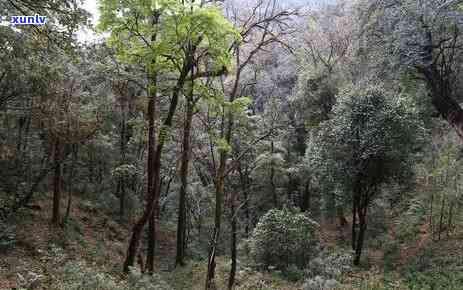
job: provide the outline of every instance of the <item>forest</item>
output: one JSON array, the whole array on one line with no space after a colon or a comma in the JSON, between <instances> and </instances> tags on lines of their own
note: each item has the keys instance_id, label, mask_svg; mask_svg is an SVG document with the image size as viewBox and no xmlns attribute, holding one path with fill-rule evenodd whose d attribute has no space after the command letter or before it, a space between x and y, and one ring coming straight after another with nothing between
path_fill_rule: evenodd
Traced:
<instances>
[{"instance_id":1,"label":"forest","mask_svg":"<svg viewBox=\"0 0 463 290\"><path fill-rule=\"evenodd\" d=\"M173 289L238 290L268 289L287 290L410 290L463 289L463 45L463 0L0 0L0 289L84 290L162 290ZM29 17L37 23L21 23Z\"/></svg>"}]
</instances>

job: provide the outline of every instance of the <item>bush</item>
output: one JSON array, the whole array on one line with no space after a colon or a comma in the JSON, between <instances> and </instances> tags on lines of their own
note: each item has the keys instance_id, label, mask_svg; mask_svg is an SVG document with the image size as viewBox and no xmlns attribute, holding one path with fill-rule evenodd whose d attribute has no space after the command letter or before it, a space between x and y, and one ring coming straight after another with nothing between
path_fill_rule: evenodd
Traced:
<instances>
[{"instance_id":1,"label":"bush","mask_svg":"<svg viewBox=\"0 0 463 290\"><path fill-rule=\"evenodd\" d=\"M118 279L107 273L100 272L96 269L88 267L85 263L79 262L68 262L65 266L60 269L57 274L57 280L55 280L51 288L57 290L79 290L87 289L110 290L168 290L172 289L156 274L150 276L141 274L138 270L132 270L127 280Z\"/></svg>"},{"instance_id":2,"label":"bush","mask_svg":"<svg viewBox=\"0 0 463 290\"><path fill-rule=\"evenodd\" d=\"M351 271L352 255L350 252L332 252L324 251L317 257L311 260L306 269L306 275L308 278L305 283L303 289L306 290L321 290L340 289L341 284L338 281L344 273Z\"/></svg>"},{"instance_id":3,"label":"bush","mask_svg":"<svg viewBox=\"0 0 463 290\"><path fill-rule=\"evenodd\" d=\"M318 225L307 216L301 213L295 213L287 209L280 210L272 209L263 216L258 223L253 232L249 243L251 256L257 264L266 267L273 266L280 270L285 270L291 265L295 265L301 268L305 267L318 248L318 241L315 235L315 230Z\"/></svg>"},{"instance_id":4,"label":"bush","mask_svg":"<svg viewBox=\"0 0 463 290\"><path fill-rule=\"evenodd\" d=\"M341 277L344 273L351 271L352 257L352 252L334 252L324 251L316 258L311 260L306 269L306 277L313 278L317 276L320 276L327 279L337 279Z\"/></svg>"},{"instance_id":5,"label":"bush","mask_svg":"<svg viewBox=\"0 0 463 290\"><path fill-rule=\"evenodd\" d=\"M16 231L14 226L12 226L5 224L0 221L0 252L5 251L13 247L14 247L16 240Z\"/></svg>"},{"instance_id":6,"label":"bush","mask_svg":"<svg viewBox=\"0 0 463 290\"><path fill-rule=\"evenodd\" d=\"M339 287L341 286L340 283L333 279L326 279L320 276L317 276L313 278L306 281L303 287L303 290L325 290L340 289Z\"/></svg>"},{"instance_id":7,"label":"bush","mask_svg":"<svg viewBox=\"0 0 463 290\"><path fill-rule=\"evenodd\" d=\"M394 264L400 257L400 244L401 243L396 240L387 240L383 247L384 251L384 258L383 256L384 268L387 270L393 270L394 268Z\"/></svg>"}]
</instances>

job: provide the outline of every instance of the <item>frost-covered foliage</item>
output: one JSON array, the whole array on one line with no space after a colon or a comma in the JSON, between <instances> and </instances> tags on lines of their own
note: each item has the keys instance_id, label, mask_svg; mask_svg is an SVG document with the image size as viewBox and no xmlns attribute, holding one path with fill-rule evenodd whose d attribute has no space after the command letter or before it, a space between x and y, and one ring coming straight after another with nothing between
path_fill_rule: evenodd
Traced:
<instances>
[{"instance_id":1,"label":"frost-covered foliage","mask_svg":"<svg viewBox=\"0 0 463 290\"><path fill-rule=\"evenodd\" d=\"M16 240L16 233L15 226L9 225L4 222L0 219L0 252L4 250L8 249L15 244Z\"/></svg>"},{"instance_id":2,"label":"frost-covered foliage","mask_svg":"<svg viewBox=\"0 0 463 290\"><path fill-rule=\"evenodd\" d=\"M381 186L390 182L398 183L402 180L409 180L413 171L412 154L419 143L422 125L412 104L399 97L392 96L379 86L366 85L358 88L347 88L339 97L333 111L334 118L321 124L318 134L309 143L306 159L310 167L319 178L321 184L325 191L332 191L339 195L350 192L354 185L354 181L361 179L362 190L371 194L380 193L376 190ZM344 194L343 199L349 196Z\"/></svg>"},{"instance_id":3,"label":"frost-covered foliage","mask_svg":"<svg viewBox=\"0 0 463 290\"><path fill-rule=\"evenodd\" d=\"M391 62L395 68L421 68L444 61L446 65L459 65L459 59L462 55L460 33L463 23L463 15L456 5L443 5L445 1L449 3L453 1L429 0L403 0L392 3L388 1L369 0L362 2L367 3L363 9L368 17L365 18L370 22L367 30L371 30L372 43L376 41L379 49L389 53L389 57L385 60ZM450 54L454 57L447 58Z\"/></svg>"},{"instance_id":4,"label":"frost-covered foliage","mask_svg":"<svg viewBox=\"0 0 463 290\"><path fill-rule=\"evenodd\" d=\"M315 231L318 226L315 222L306 215L301 213L295 213L288 209L278 210L272 209L263 216L255 228L250 239L250 252L255 262L262 266L273 266L282 270L286 269L291 265L303 267L308 263L318 249L318 242Z\"/></svg>"},{"instance_id":5,"label":"frost-covered foliage","mask_svg":"<svg viewBox=\"0 0 463 290\"><path fill-rule=\"evenodd\" d=\"M313 278L319 276L326 278L338 279L342 275L352 269L351 265L352 263L352 254L348 252L334 252L324 251L316 258L311 260L308 265L306 269L306 273L309 278Z\"/></svg>"},{"instance_id":6,"label":"frost-covered foliage","mask_svg":"<svg viewBox=\"0 0 463 290\"><path fill-rule=\"evenodd\" d=\"M340 283L337 281L333 279L325 279L321 276L317 276L315 277L307 280L303 286L303 290L325 290L340 289Z\"/></svg>"},{"instance_id":7,"label":"frost-covered foliage","mask_svg":"<svg viewBox=\"0 0 463 290\"><path fill-rule=\"evenodd\" d=\"M340 289L341 284L338 281L342 275L352 270L351 264L352 262L352 254L348 252L337 252L323 251L319 256L310 261L305 271L308 278L304 284L304 290L319 290Z\"/></svg>"},{"instance_id":8,"label":"frost-covered foliage","mask_svg":"<svg viewBox=\"0 0 463 290\"><path fill-rule=\"evenodd\" d=\"M112 171L112 175L115 177L120 178L127 178L137 174L138 173L137 170L136 166L135 166L131 164L122 164L117 167Z\"/></svg>"},{"instance_id":9,"label":"frost-covered foliage","mask_svg":"<svg viewBox=\"0 0 463 290\"><path fill-rule=\"evenodd\" d=\"M159 276L155 274L151 276L143 275L138 271L134 270L130 273L128 278L125 280L118 279L111 275L97 270L88 266L82 262L68 262L57 272L57 279L53 284L51 289L62 290L79 290L87 289L110 290L127 290L131 289L136 290L168 290L173 289L165 283Z\"/></svg>"}]
</instances>

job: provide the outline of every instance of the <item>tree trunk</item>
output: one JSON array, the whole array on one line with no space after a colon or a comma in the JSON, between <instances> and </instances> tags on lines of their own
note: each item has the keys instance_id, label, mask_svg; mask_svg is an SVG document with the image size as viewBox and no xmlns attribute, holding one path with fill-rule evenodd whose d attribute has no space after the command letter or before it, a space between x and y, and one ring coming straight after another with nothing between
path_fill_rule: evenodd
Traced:
<instances>
[{"instance_id":1,"label":"tree trunk","mask_svg":"<svg viewBox=\"0 0 463 290\"><path fill-rule=\"evenodd\" d=\"M146 257L146 269L149 274L152 274L154 271L154 260L156 241L156 222L158 214L157 215L156 204L156 200L154 205L153 210L148 222L148 228L147 232L148 242Z\"/></svg>"},{"instance_id":2,"label":"tree trunk","mask_svg":"<svg viewBox=\"0 0 463 290\"><path fill-rule=\"evenodd\" d=\"M357 231L356 230L357 222L357 218L358 204L357 195L354 191L353 203L352 214L352 235L351 239L352 243L352 250L354 250L355 252L356 246L357 237L356 235Z\"/></svg>"},{"instance_id":3,"label":"tree trunk","mask_svg":"<svg viewBox=\"0 0 463 290\"><path fill-rule=\"evenodd\" d=\"M230 206L231 226L231 238L232 236L231 245L231 266L228 284L228 290L232 289L235 282L235 278L237 265L237 224L236 201L236 196L234 192L235 191L232 191L231 196Z\"/></svg>"},{"instance_id":4,"label":"tree trunk","mask_svg":"<svg viewBox=\"0 0 463 290\"><path fill-rule=\"evenodd\" d=\"M127 135L126 109L126 104L125 100L121 100L120 104L121 108L120 139L120 158L121 156L120 163L121 165L126 163L126 149L128 140ZM118 183L118 188L117 188L119 195L119 211L120 221L124 221L125 212L126 184L125 186L126 178L125 176L119 178Z\"/></svg>"},{"instance_id":5,"label":"tree trunk","mask_svg":"<svg viewBox=\"0 0 463 290\"><path fill-rule=\"evenodd\" d=\"M433 218L433 212L434 194L434 186L431 193L430 204L430 209L429 222L431 234L431 238L434 239L434 235Z\"/></svg>"},{"instance_id":6,"label":"tree trunk","mask_svg":"<svg viewBox=\"0 0 463 290\"><path fill-rule=\"evenodd\" d=\"M61 221L60 216L61 189L61 167L60 152L61 146L60 142L58 138L56 138L54 152L54 166L53 189L53 205L52 218L52 222L55 226L59 226Z\"/></svg>"},{"instance_id":7,"label":"tree trunk","mask_svg":"<svg viewBox=\"0 0 463 290\"><path fill-rule=\"evenodd\" d=\"M147 168L148 172L147 183L147 200L145 210L142 216L134 225L131 238L127 252L126 259L123 266L123 270L126 274L134 264L143 228L146 223L149 219L152 220L154 204L156 199L155 188L155 160L157 159L160 152L155 152L155 115L157 96L157 73L154 68L149 68L148 71L149 84L148 91L149 98L147 115L148 121L148 153ZM153 25L157 25L159 21L159 15L156 11L153 15ZM149 263L154 261L150 257L151 249L148 249L148 255L150 258L146 260L147 268ZM153 239L150 234L155 232L150 226L148 236L149 242ZM151 65L155 66L157 60L153 58ZM151 41L156 41L156 34L153 34Z\"/></svg>"},{"instance_id":8,"label":"tree trunk","mask_svg":"<svg viewBox=\"0 0 463 290\"><path fill-rule=\"evenodd\" d=\"M359 230L356 244L355 251L354 265L358 266L359 264L360 266L360 261L365 237L366 227L367 227L366 220L366 209L361 209L358 211L359 221Z\"/></svg>"},{"instance_id":9,"label":"tree trunk","mask_svg":"<svg viewBox=\"0 0 463 290\"><path fill-rule=\"evenodd\" d=\"M445 196L442 197L442 202L440 212L439 228L438 231L438 238L439 242L441 240L441 236L443 224L444 215L445 203Z\"/></svg>"},{"instance_id":10,"label":"tree trunk","mask_svg":"<svg viewBox=\"0 0 463 290\"><path fill-rule=\"evenodd\" d=\"M274 147L274 143L272 139L271 144L271 152L270 173L270 177L269 177L271 193L273 198L274 208L279 208L278 196L274 179L275 173L275 166L273 161Z\"/></svg>"},{"instance_id":11,"label":"tree trunk","mask_svg":"<svg viewBox=\"0 0 463 290\"><path fill-rule=\"evenodd\" d=\"M186 112L184 129L183 136L183 147L181 161L181 168L180 173L181 185L179 195L178 223L177 228L176 255L176 259L175 264L178 265L183 266L185 257L186 223L186 200L188 181L188 173L190 153L190 142L191 124L192 122L194 105L193 100L193 81L190 90L190 94L187 99L186 106Z\"/></svg>"},{"instance_id":12,"label":"tree trunk","mask_svg":"<svg viewBox=\"0 0 463 290\"><path fill-rule=\"evenodd\" d=\"M433 58L437 53L433 50L439 47L434 41L432 33L428 31L426 36L423 54L425 58L424 61L430 65L423 67L417 67L418 72L425 76L426 82L431 94L432 103L443 119L444 119L454 128L461 140L463 140L463 110L458 102L452 98L452 86L451 82L453 82L450 73L447 69L438 66L439 64ZM430 27L422 27L426 30Z\"/></svg>"},{"instance_id":13,"label":"tree trunk","mask_svg":"<svg viewBox=\"0 0 463 290\"><path fill-rule=\"evenodd\" d=\"M185 61L184 65L181 72L174 89L170 104L168 113L164 121L158 137L158 141L153 160L154 161L148 160L148 166L152 168L152 176L154 183L148 176L148 182L151 183L151 190L152 194L148 196L148 201L143 215L137 223L135 224L123 268L124 272L128 272L130 266L133 266L141 235L143 228L147 221L151 218L151 221L158 216L157 212L159 208L159 195L160 173L162 150L166 140L168 132L172 125L172 122L178 103L179 96L182 89L191 66L191 59ZM152 245L147 254L146 267L149 273L154 270L154 251L155 231L156 229L154 221L151 228L152 234L147 235L152 241ZM153 102L152 111L154 117L154 104ZM150 89L155 91L155 86ZM151 137L149 141L154 142ZM156 93L151 92L151 94L156 95ZM153 133L154 131L154 121L153 123Z\"/></svg>"},{"instance_id":14,"label":"tree trunk","mask_svg":"<svg viewBox=\"0 0 463 290\"><path fill-rule=\"evenodd\" d=\"M228 155L226 151L224 150L220 152L219 167L216 176L215 222L213 234L211 238L210 247L208 257L208 264L205 288L207 290L214 289L215 285L214 281L215 275L215 268L216 264L215 261L216 253L221 227L221 223L222 207L224 192L225 173ZM224 132L222 132L222 136L225 136L226 143L230 144L233 130L234 120L233 112L229 111L228 114L228 122ZM236 75L234 87L231 95L229 101L233 102L236 96L240 72L238 71Z\"/></svg>"},{"instance_id":15,"label":"tree trunk","mask_svg":"<svg viewBox=\"0 0 463 290\"><path fill-rule=\"evenodd\" d=\"M69 171L68 179L67 179L69 184L68 184L67 188L68 198L66 213L63 219L63 224L66 224L70 215L71 206L72 204L73 184L73 180L75 172L75 166L77 162L78 154L78 144L71 144L72 152L73 157L71 167Z\"/></svg>"},{"instance_id":16,"label":"tree trunk","mask_svg":"<svg viewBox=\"0 0 463 290\"><path fill-rule=\"evenodd\" d=\"M460 105L448 95L444 95L436 89L432 89L432 103L442 117L454 128L458 135L461 140L463 140L463 111Z\"/></svg>"},{"instance_id":17,"label":"tree trunk","mask_svg":"<svg viewBox=\"0 0 463 290\"><path fill-rule=\"evenodd\" d=\"M449 237L451 232L452 226L453 217L453 213L454 203L451 203L450 206L449 211L448 215L449 213L447 228L447 237Z\"/></svg>"},{"instance_id":18,"label":"tree trunk","mask_svg":"<svg viewBox=\"0 0 463 290\"><path fill-rule=\"evenodd\" d=\"M240 162L239 160L240 164L238 167L238 171L240 178L240 182L242 187L243 195L243 209L245 217L245 231L246 237L249 237L249 233L250 231L249 227L250 223L249 202L248 186L248 182L247 169L244 174L243 171L241 167L241 160Z\"/></svg>"},{"instance_id":19,"label":"tree trunk","mask_svg":"<svg viewBox=\"0 0 463 290\"><path fill-rule=\"evenodd\" d=\"M302 195L301 210L302 212L306 212L310 211L310 203L311 199L310 188L310 178L308 178L305 184L304 188L303 197Z\"/></svg>"},{"instance_id":20,"label":"tree trunk","mask_svg":"<svg viewBox=\"0 0 463 290\"><path fill-rule=\"evenodd\" d=\"M206 285L205 289L208 290L215 288L214 280L216 263L215 262L216 253L220 232L221 226L221 222L222 208L224 188L225 170L227 156L226 152L221 152L220 164L217 175L216 189L215 212L215 223L212 238L211 236L210 248L208 256L208 264L206 281Z\"/></svg>"},{"instance_id":21,"label":"tree trunk","mask_svg":"<svg viewBox=\"0 0 463 290\"><path fill-rule=\"evenodd\" d=\"M120 221L123 221L125 216L125 203L126 197L125 182L125 178L121 178L119 182L119 190L120 188L119 197L119 215Z\"/></svg>"}]
</instances>

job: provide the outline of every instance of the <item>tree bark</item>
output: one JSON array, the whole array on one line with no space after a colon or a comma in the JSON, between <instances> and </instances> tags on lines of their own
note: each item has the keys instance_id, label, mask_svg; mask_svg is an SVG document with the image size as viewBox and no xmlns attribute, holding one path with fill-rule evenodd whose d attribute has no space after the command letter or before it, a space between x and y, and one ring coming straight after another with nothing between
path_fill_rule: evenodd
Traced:
<instances>
[{"instance_id":1,"label":"tree bark","mask_svg":"<svg viewBox=\"0 0 463 290\"><path fill-rule=\"evenodd\" d=\"M189 95L186 104L186 112L183 136L183 147L181 161L181 168L180 173L181 185L179 195L179 200L178 219L177 230L176 253L176 259L175 264L182 266L184 265L185 253L186 244L185 246L186 220L186 200L188 181L188 172L190 156L190 142L191 124L192 122L194 105L193 100L193 82L192 82Z\"/></svg>"},{"instance_id":2,"label":"tree bark","mask_svg":"<svg viewBox=\"0 0 463 290\"><path fill-rule=\"evenodd\" d=\"M187 59L185 62L176 84L174 88L168 112L158 136L158 142L153 158L152 162L148 161L148 166L152 166L152 178L154 182L148 180L151 184L151 193L148 197L147 204L144 213L134 226L132 235L127 252L127 256L123 268L123 272L128 272L129 267L133 266L141 236L141 232L145 224L151 217L152 225L149 236L152 243L148 250L146 265L148 272L152 272L154 269L154 247L156 226L153 220L158 216L157 212L159 208L159 195L160 173L162 150L166 140L168 132L172 125L172 122L178 103L179 96L182 89L191 66L191 59ZM152 113L154 114L154 107Z\"/></svg>"},{"instance_id":3,"label":"tree bark","mask_svg":"<svg viewBox=\"0 0 463 290\"><path fill-rule=\"evenodd\" d=\"M304 188L303 197L302 195L301 210L302 212L306 212L310 211L311 196L310 189L310 178L308 178L305 184Z\"/></svg>"},{"instance_id":4,"label":"tree bark","mask_svg":"<svg viewBox=\"0 0 463 290\"><path fill-rule=\"evenodd\" d=\"M240 181L243 193L243 209L245 217L245 231L246 237L248 237L250 231L249 227L250 223L249 202L248 186L248 182L247 169L243 174L243 171L241 167L241 161L239 161L238 172L240 177Z\"/></svg>"},{"instance_id":5,"label":"tree bark","mask_svg":"<svg viewBox=\"0 0 463 290\"><path fill-rule=\"evenodd\" d=\"M52 222L55 226L59 226L61 221L60 216L61 189L61 167L60 152L61 143L58 138L56 138L54 150L54 168L53 187L53 191Z\"/></svg>"},{"instance_id":6,"label":"tree bark","mask_svg":"<svg viewBox=\"0 0 463 290\"><path fill-rule=\"evenodd\" d=\"M278 196L274 179L275 173L275 167L273 159L274 149L274 143L272 139L271 144L271 152L270 150L271 155L270 170L270 175L269 177L271 193L273 198L274 208L279 208Z\"/></svg>"},{"instance_id":7,"label":"tree bark","mask_svg":"<svg viewBox=\"0 0 463 290\"><path fill-rule=\"evenodd\" d=\"M77 162L78 154L78 144L77 143L71 145L72 153L73 157L71 167L69 171L68 182L69 183L67 187L68 199L66 211L65 215L63 219L63 224L66 224L70 215L71 208L72 202L73 186L73 180L75 172L75 167Z\"/></svg>"},{"instance_id":8,"label":"tree bark","mask_svg":"<svg viewBox=\"0 0 463 290\"><path fill-rule=\"evenodd\" d=\"M148 119L148 153L147 168L148 172L147 189L147 200L145 210L143 214L133 227L131 238L127 252L126 259L123 266L123 270L126 274L134 264L143 228L147 221L152 219L156 197L155 188L155 161L160 153L155 151L155 146L156 142L155 137L155 115L157 96L157 72L151 68L148 71L149 84L148 91L149 97L147 117ZM152 258L150 253L154 251L154 246L149 244L148 254L146 263L148 268L150 265L153 269L154 259L154 253ZM152 22L154 26L158 24L160 15L156 10L153 14ZM150 224L148 236L148 240L152 241L151 233L154 233L155 229L150 228L154 225ZM155 32L152 36L151 40L152 42L156 41L157 36ZM155 65L157 60L153 58L151 65ZM153 250L149 248L153 246ZM148 264L152 261L151 265Z\"/></svg>"},{"instance_id":9,"label":"tree bark","mask_svg":"<svg viewBox=\"0 0 463 290\"><path fill-rule=\"evenodd\" d=\"M367 229L366 218L366 209L365 209L358 211L359 219L359 230L356 243L355 252L354 265L358 266L359 264L360 266L360 261L365 237L366 227Z\"/></svg>"},{"instance_id":10,"label":"tree bark","mask_svg":"<svg viewBox=\"0 0 463 290\"><path fill-rule=\"evenodd\" d=\"M231 239L232 237L231 244L231 266L228 284L228 290L232 289L235 282L236 271L237 267L237 224L236 201L236 195L234 191L232 191L231 194L230 208L231 224Z\"/></svg>"},{"instance_id":11,"label":"tree bark","mask_svg":"<svg viewBox=\"0 0 463 290\"><path fill-rule=\"evenodd\" d=\"M215 269L216 265L215 260L218 242L220 234L221 226L222 207L224 192L224 187L228 154L229 153L224 150L220 152L219 167L216 176L216 190L215 209L214 230L211 238L208 259L208 264L205 287L206 290L214 289L215 285L214 281L215 275ZM221 136L225 138L227 144L230 144L233 131L234 121L233 112L229 111L226 118L224 116L222 125L226 123L225 133L223 130ZM234 85L229 100L230 103L234 101L237 94L241 70L237 70ZM237 63L239 63L239 49L237 52Z\"/></svg>"},{"instance_id":12,"label":"tree bark","mask_svg":"<svg viewBox=\"0 0 463 290\"><path fill-rule=\"evenodd\" d=\"M355 252L356 247L357 235L356 237L357 231L356 229L357 225L357 220L358 202L357 194L354 189L353 203L352 212L352 235L351 239L352 243L352 250L354 250Z\"/></svg>"},{"instance_id":13,"label":"tree bark","mask_svg":"<svg viewBox=\"0 0 463 290\"><path fill-rule=\"evenodd\" d=\"M224 187L224 183L225 175L224 177L227 156L226 152L222 152L220 159L220 164L217 175L216 189L215 210L215 221L213 233L210 244L210 248L208 256L208 264L205 290L215 289L214 285L215 269L216 265L215 260L217 247L220 233L221 225L222 206L223 200Z\"/></svg>"},{"instance_id":14,"label":"tree bark","mask_svg":"<svg viewBox=\"0 0 463 290\"><path fill-rule=\"evenodd\" d=\"M440 212L439 228L438 233L438 239L440 242L441 238L441 234L443 230L444 211L445 209L445 196L442 196L442 200Z\"/></svg>"},{"instance_id":15,"label":"tree bark","mask_svg":"<svg viewBox=\"0 0 463 290\"><path fill-rule=\"evenodd\" d=\"M127 136L126 105L125 100L121 100L120 104L121 108L120 137L120 158L121 156L120 163L125 165L126 159L126 151L128 139ZM120 221L124 220L125 213L126 185L125 186L126 181L126 177L120 177L118 182L119 204L119 211Z\"/></svg>"}]
</instances>

